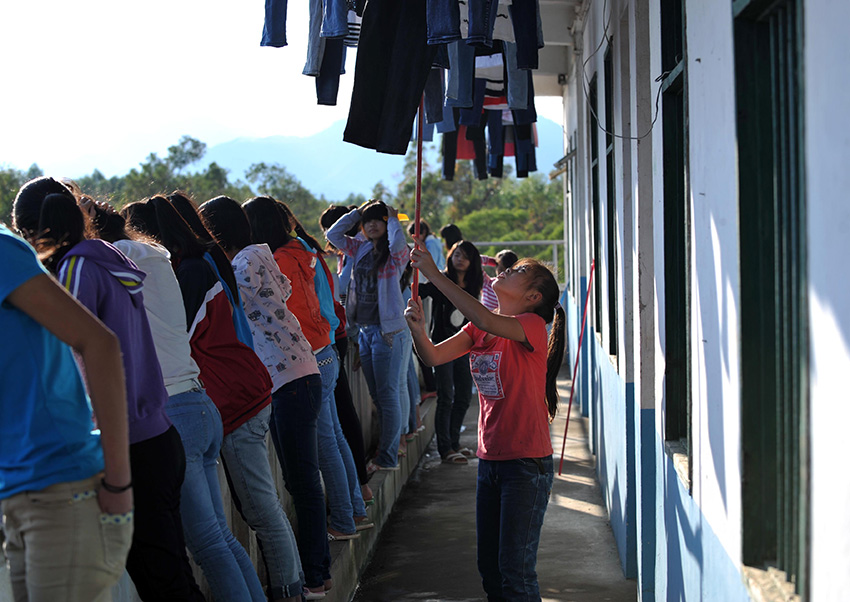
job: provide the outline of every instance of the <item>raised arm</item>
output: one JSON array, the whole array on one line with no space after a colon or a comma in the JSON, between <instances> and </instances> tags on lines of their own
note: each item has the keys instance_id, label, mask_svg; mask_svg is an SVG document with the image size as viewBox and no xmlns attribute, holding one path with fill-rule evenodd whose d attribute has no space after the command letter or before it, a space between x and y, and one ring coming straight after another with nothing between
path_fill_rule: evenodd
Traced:
<instances>
[{"instance_id":1,"label":"raised arm","mask_svg":"<svg viewBox=\"0 0 850 602\"><path fill-rule=\"evenodd\" d=\"M326 233L327 240L347 255L354 257L357 249L363 241L357 239L346 235L349 230L361 220L360 209L350 211L344 215L331 226Z\"/></svg>"},{"instance_id":2,"label":"raised arm","mask_svg":"<svg viewBox=\"0 0 850 602\"><path fill-rule=\"evenodd\" d=\"M126 393L120 344L116 336L48 275L38 275L25 282L8 295L7 301L37 322L59 339L73 348L80 356L84 365L88 391L101 433L101 444L104 452L105 482L120 488L131 482ZM97 492L100 506L104 512L115 514L127 513L133 506L132 489L115 495L102 488Z\"/></svg>"},{"instance_id":3,"label":"raised arm","mask_svg":"<svg viewBox=\"0 0 850 602\"><path fill-rule=\"evenodd\" d=\"M513 317L493 313L437 269L429 252L421 247L411 251L411 259L413 266L421 270L431 283L439 289L457 309L471 322L480 329L491 334L520 342L528 346L527 338L520 322Z\"/></svg>"},{"instance_id":4,"label":"raised arm","mask_svg":"<svg viewBox=\"0 0 850 602\"><path fill-rule=\"evenodd\" d=\"M471 349L473 342L467 332L461 331L448 339L436 345L430 339L427 334L421 299L410 299L404 315L412 334L415 351L422 361L429 366L436 366L441 365L460 357Z\"/></svg>"}]
</instances>

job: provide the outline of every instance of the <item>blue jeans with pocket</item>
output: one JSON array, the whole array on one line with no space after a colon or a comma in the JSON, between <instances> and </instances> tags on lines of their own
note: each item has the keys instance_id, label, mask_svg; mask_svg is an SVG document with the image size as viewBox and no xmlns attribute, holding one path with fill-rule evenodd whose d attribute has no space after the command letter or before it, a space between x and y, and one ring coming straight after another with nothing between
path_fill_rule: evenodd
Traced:
<instances>
[{"instance_id":1,"label":"blue jeans with pocket","mask_svg":"<svg viewBox=\"0 0 850 602\"><path fill-rule=\"evenodd\" d=\"M181 491L180 509L186 544L196 562L202 569L215 598L225 600L262 602L265 598L262 587L247 552L235 538L226 523L218 477L217 461L222 443L222 421L216 406L202 389L198 388L171 396L166 407L166 412L180 435L186 455L186 469Z\"/></svg>"},{"instance_id":2,"label":"blue jeans with pocket","mask_svg":"<svg viewBox=\"0 0 850 602\"><path fill-rule=\"evenodd\" d=\"M318 442L319 464L326 490L330 509L330 527L344 533L355 533L354 516L365 516L366 512L352 453L343 434L338 417L334 393L339 371L339 361L337 352L333 345L329 345L316 355L322 379L322 403L318 418Z\"/></svg>"},{"instance_id":3,"label":"blue jeans with pocket","mask_svg":"<svg viewBox=\"0 0 850 602\"><path fill-rule=\"evenodd\" d=\"M325 500L319 468L317 437L317 423L322 401L322 382L319 373L292 380L272 393L272 438L282 469L286 488L292 497L298 521L298 545L306 586L313 588L320 587L325 579L330 577L330 554L327 539Z\"/></svg>"},{"instance_id":4,"label":"blue jeans with pocket","mask_svg":"<svg viewBox=\"0 0 850 602\"><path fill-rule=\"evenodd\" d=\"M402 416L401 399L401 387L403 382L406 388L406 376L410 354L405 348L409 348L410 333L407 328L393 333L381 334L380 325L363 325L360 332L359 345L362 369L371 395L377 407L380 427L380 434L376 461L378 465L386 467L396 467L399 442L406 416Z\"/></svg>"},{"instance_id":5,"label":"blue jeans with pocket","mask_svg":"<svg viewBox=\"0 0 850 602\"><path fill-rule=\"evenodd\" d=\"M302 592L301 565L294 533L281 504L272 474L266 437L268 433L271 414L271 404L224 437L221 451L233 495L234 503L245 521L255 532L266 563L273 598L294 596Z\"/></svg>"},{"instance_id":6,"label":"blue jeans with pocket","mask_svg":"<svg viewBox=\"0 0 850 602\"><path fill-rule=\"evenodd\" d=\"M526 458L502 461L479 460L477 483L476 509L478 565L484 589L490 602L515 601L540 601L540 596L536 570L537 554L541 531L554 477L553 459L550 455L542 458Z\"/></svg>"}]
</instances>

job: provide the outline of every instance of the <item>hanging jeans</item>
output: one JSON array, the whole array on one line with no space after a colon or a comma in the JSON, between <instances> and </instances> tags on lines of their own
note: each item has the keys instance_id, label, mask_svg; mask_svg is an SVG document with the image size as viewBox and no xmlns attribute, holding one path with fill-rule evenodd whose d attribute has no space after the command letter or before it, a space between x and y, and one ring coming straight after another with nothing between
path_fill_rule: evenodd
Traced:
<instances>
[{"instance_id":1,"label":"hanging jeans","mask_svg":"<svg viewBox=\"0 0 850 602\"><path fill-rule=\"evenodd\" d=\"M199 387L193 390L171 396L166 407L167 414L180 435L185 450L186 460L185 476L181 490L180 508L186 544L196 562L201 568L215 598L223 600L263 600L262 588L250 559L242 545L235 538L226 523L218 477L218 459L223 438L221 417L216 407L203 390Z\"/></svg>"},{"instance_id":2,"label":"hanging jeans","mask_svg":"<svg viewBox=\"0 0 850 602\"><path fill-rule=\"evenodd\" d=\"M507 42L503 42L503 50L507 76L507 90L508 104L510 109L523 110L528 108L528 99L529 81L531 77L531 70L519 69L517 65L517 48L516 43Z\"/></svg>"},{"instance_id":3,"label":"hanging jeans","mask_svg":"<svg viewBox=\"0 0 850 602\"><path fill-rule=\"evenodd\" d=\"M382 334L379 325L363 325L360 332L359 343L361 363L370 393L377 407L380 427L380 434L378 446L377 464L384 467L396 466L399 442L404 420L401 413L400 390L403 375L405 386L407 364L403 363L405 342L411 338L410 332L407 328L393 333Z\"/></svg>"},{"instance_id":4,"label":"hanging jeans","mask_svg":"<svg viewBox=\"0 0 850 602\"><path fill-rule=\"evenodd\" d=\"M460 447L460 431L472 398L472 377L470 372L469 355L465 354L445 364L435 367L437 386L437 406L435 416L435 428L438 450L442 458Z\"/></svg>"},{"instance_id":5,"label":"hanging jeans","mask_svg":"<svg viewBox=\"0 0 850 602\"><path fill-rule=\"evenodd\" d=\"M490 47L493 43L493 32L497 14L498 0L468 0L469 14L469 26L468 37L466 43L471 45ZM526 3L529 0L519 0Z\"/></svg>"},{"instance_id":6,"label":"hanging jeans","mask_svg":"<svg viewBox=\"0 0 850 602\"><path fill-rule=\"evenodd\" d=\"M505 150L504 127L502 120L502 111L496 110L486 111L487 117L488 147L488 171L491 176L501 178L503 175L503 167Z\"/></svg>"},{"instance_id":7,"label":"hanging jeans","mask_svg":"<svg viewBox=\"0 0 850 602\"><path fill-rule=\"evenodd\" d=\"M517 48L517 65L519 69L538 69L538 50L543 47L542 26L539 7L539 0L525 0L521 2L515 2L510 5L510 13L514 28Z\"/></svg>"},{"instance_id":8,"label":"hanging jeans","mask_svg":"<svg viewBox=\"0 0 850 602\"><path fill-rule=\"evenodd\" d=\"M385 153L404 154L407 150L414 119L437 48L428 45L426 39L425 0L370 0L364 12L355 70L355 78L349 114L344 136L345 141Z\"/></svg>"},{"instance_id":9,"label":"hanging jeans","mask_svg":"<svg viewBox=\"0 0 850 602\"><path fill-rule=\"evenodd\" d=\"M365 516L366 512L351 451L345 439L339 422L334 395L339 369L339 361L336 349L331 344L316 355L322 379L322 403L318 418L317 428L319 464L327 495L330 512L330 526L337 531L350 534L355 532L354 516Z\"/></svg>"},{"instance_id":10,"label":"hanging jeans","mask_svg":"<svg viewBox=\"0 0 850 602\"><path fill-rule=\"evenodd\" d=\"M325 499L320 477L317 438L317 424L322 398L322 382L319 374L312 374L292 381L282 386L272 394L272 438L282 469L286 488L292 497L297 517L298 543L306 586L312 588L320 587L326 578L330 578L330 556L327 538Z\"/></svg>"},{"instance_id":11,"label":"hanging jeans","mask_svg":"<svg viewBox=\"0 0 850 602\"><path fill-rule=\"evenodd\" d=\"M266 436L269 432L272 409L269 405L224 438L221 451L235 505L245 521L255 532L266 563L273 598L295 596L301 591L301 565L294 533L281 505L268 459Z\"/></svg>"},{"instance_id":12,"label":"hanging jeans","mask_svg":"<svg viewBox=\"0 0 850 602\"><path fill-rule=\"evenodd\" d=\"M261 46L283 47L287 45L286 31L287 9L287 4L288 0L265 0L265 16L263 32L261 42Z\"/></svg>"},{"instance_id":13,"label":"hanging jeans","mask_svg":"<svg viewBox=\"0 0 850 602\"><path fill-rule=\"evenodd\" d=\"M473 90L475 55L475 49L461 40L447 44L450 68L446 94L446 105L452 107L471 107L473 102Z\"/></svg>"},{"instance_id":14,"label":"hanging jeans","mask_svg":"<svg viewBox=\"0 0 850 602\"><path fill-rule=\"evenodd\" d=\"M333 106L337 104L340 76L343 71L346 49L342 38L326 39L320 71L316 79L317 101L319 105Z\"/></svg>"},{"instance_id":15,"label":"hanging jeans","mask_svg":"<svg viewBox=\"0 0 850 602\"><path fill-rule=\"evenodd\" d=\"M537 554L542 526L553 481L553 459L550 455L543 458L529 458L501 461L479 459L476 501L476 519L478 567L484 589L490 601L540 600L536 569Z\"/></svg>"},{"instance_id":16,"label":"hanging jeans","mask_svg":"<svg viewBox=\"0 0 850 602\"><path fill-rule=\"evenodd\" d=\"M323 0L323 5L322 22L320 36L326 38L344 38L348 33L348 4L346 0Z\"/></svg>"},{"instance_id":17,"label":"hanging jeans","mask_svg":"<svg viewBox=\"0 0 850 602\"><path fill-rule=\"evenodd\" d=\"M427 0L426 8L427 40L428 44L440 44L461 39L460 26L460 14L458 0Z\"/></svg>"}]
</instances>

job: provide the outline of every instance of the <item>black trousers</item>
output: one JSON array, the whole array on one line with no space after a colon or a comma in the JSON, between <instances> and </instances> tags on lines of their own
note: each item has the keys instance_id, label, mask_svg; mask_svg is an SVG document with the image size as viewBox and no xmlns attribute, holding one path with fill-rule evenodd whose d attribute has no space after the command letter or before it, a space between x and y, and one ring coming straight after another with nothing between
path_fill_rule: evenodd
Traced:
<instances>
[{"instance_id":1,"label":"black trousers","mask_svg":"<svg viewBox=\"0 0 850 602\"><path fill-rule=\"evenodd\" d=\"M364 147L391 154L406 154L414 120L438 46L427 45L425 0L370 0L364 11L355 69L355 77L348 120L344 134L344 140Z\"/></svg>"},{"instance_id":2,"label":"black trousers","mask_svg":"<svg viewBox=\"0 0 850 602\"><path fill-rule=\"evenodd\" d=\"M130 445L130 455L135 509L134 516L134 533L126 567L141 599L147 601L200 601L205 600L194 579L186 552L180 509L180 493L186 466L184 449L177 430L172 426L161 435Z\"/></svg>"},{"instance_id":3,"label":"black trousers","mask_svg":"<svg viewBox=\"0 0 850 602\"><path fill-rule=\"evenodd\" d=\"M344 367L344 362L347 352L349 341L348 337L338 337L335 344L339 355L340 369L334 394L338 416L343 433L353 455L359 481L362 486L368 482L368 475L366 469L366 456L361 422L354 406L346 371Z\"/></svg>"}]
</instances>

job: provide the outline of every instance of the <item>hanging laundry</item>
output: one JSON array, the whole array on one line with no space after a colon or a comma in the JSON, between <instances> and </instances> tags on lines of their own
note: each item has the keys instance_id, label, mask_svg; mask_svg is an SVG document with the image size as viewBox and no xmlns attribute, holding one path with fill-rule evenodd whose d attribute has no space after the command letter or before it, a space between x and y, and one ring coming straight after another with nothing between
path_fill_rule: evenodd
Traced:
<instances>
[{"instance_id":1,"label":"hanging laundry","mask_svg":"<svg viewBox=\"0 0 850 602\"><path fill-rule=\"evenodd\" d=\"M286 31L287 9L287 0L265 0L265 14L263 31L261 41L261 46L282 47L287 45Z\"/></svg>"},{"instance_id":2,"label":"hanging laundry","mask_svg":"<svg viewBox=\"0 0 850 602\"><path fill-rule=\"evenodd\" d=\"M344 71L346 49L343 38L332 38L326 40L320 72L316 78L317 101L319 105L335 106L337 104L340 76Z\"/></svg>"},{"instance_id":3,"label":"hanging laundry","mask_svg":"<svg viewBox=\"0 0 850 602\"><path fill-rule=\"evenodd\" d=\"M346 47L355 48L358 46L360 30L362 21L362 16L352 9L348 13L348 34L345 36L344 41Z\"/></svg>"},{"instance_id":4,"label":"hanging laundry","mask_svg":"<svg viewBox=\"0 0 850 602\"><path fill-rule=\"evenodd\" d=\"M345 37L348 33L348 16L349 8L347 0L322 0L323 8L323 15L320 33L321 37L330 38Z\"/></svg>"},{"instance_id":5,"label":"hanging laundry","mask_svg":"<svg viewBox=\"0 0 850 602\"><path fill-rule=\"evenodd\" d=\"M355 77L349 114L343 140L365 147L392 154L405 154L412 126L436 52L436 46L427 44L426 21L426 0L370 0L364 11L355 70Z\"/></svg>"},{"instance_id":6,"label":"hanging laundry","mask_svg":"<svg viewBox=\"0 0 850 602\"><path fill-rule=\"evenodd\" d=\"M538 50L544 46L543 39L542 24L539 7L539 0L515 1L510 7L510 14L513 25L517 47L517 65L519 69L538 69Z\"/></svg>"},{"instance_id":7,"label":"hanging laundry","mask_svg":"<svg viewBox=\"0 0 850 602\"><path fill-rule=\"evenodd\" d=\"M515 41L515 35L509 9L513 0L458 0L460 17L460 36L471 45L490 47L495 39L510 41Z\"/></svg>"}]
</instances>

